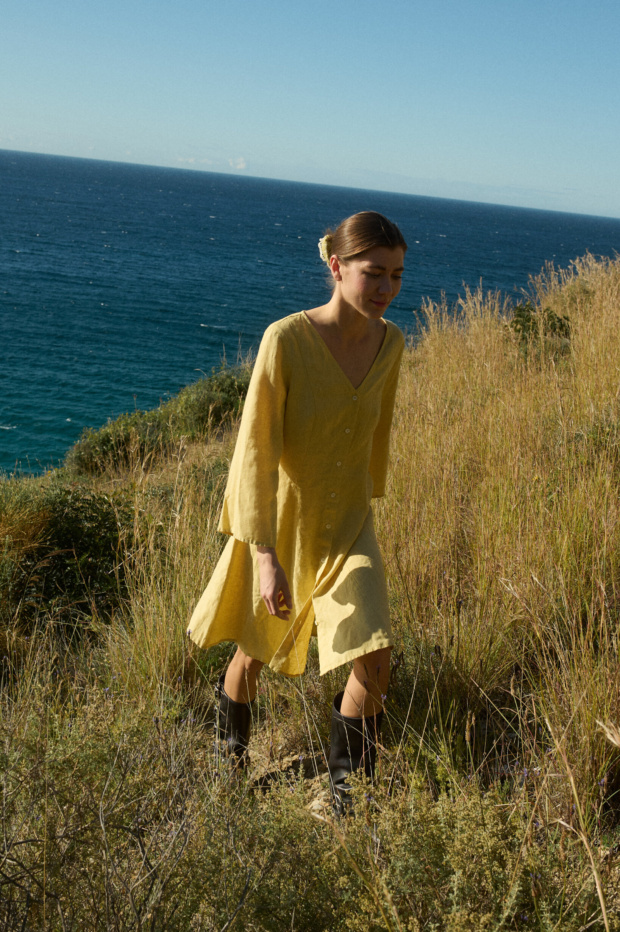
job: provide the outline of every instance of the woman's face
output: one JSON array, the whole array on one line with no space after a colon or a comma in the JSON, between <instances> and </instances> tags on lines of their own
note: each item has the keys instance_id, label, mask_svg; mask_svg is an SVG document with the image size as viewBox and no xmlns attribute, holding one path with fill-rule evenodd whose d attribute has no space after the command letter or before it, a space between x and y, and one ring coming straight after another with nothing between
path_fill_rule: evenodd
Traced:
<instances>
[{"instance_id":1,"label":"woman's face","mask_svg":"<svg viewBox=\"0 0 620 932\"><path fill-rule=\"evenodd\" d=\"M402 248L375 247L345 262L339 260L337 256L332 256L330 264L340 296L359 313L370 319L378 319L382 317L391 302L399 294L404 266L404 252Z\"/></svg>"}]
</instances>

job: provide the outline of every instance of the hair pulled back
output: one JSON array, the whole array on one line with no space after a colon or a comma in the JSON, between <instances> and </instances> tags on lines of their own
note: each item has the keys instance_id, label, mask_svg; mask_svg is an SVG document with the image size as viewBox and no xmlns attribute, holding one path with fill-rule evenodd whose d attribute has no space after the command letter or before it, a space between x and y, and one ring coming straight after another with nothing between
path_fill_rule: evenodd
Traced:
<instances>
[{"instance_id":1,"label":"hair pulled back","mask_svg":"<svg viewBox=\"0 0 620 932\"><path fill-rule=\"evenodd\" d=\"M380 247L386 247L392 249L400 247L403 251L407 251L407 245L402 234L397 226L379 213L372 211L365 211L354 214L342 221L335 230L328 229L319 243L319 250L324 261L328 264L331 256L335 255L344 262L357 256L371 248Z\"/></svg>"}]
</instances>

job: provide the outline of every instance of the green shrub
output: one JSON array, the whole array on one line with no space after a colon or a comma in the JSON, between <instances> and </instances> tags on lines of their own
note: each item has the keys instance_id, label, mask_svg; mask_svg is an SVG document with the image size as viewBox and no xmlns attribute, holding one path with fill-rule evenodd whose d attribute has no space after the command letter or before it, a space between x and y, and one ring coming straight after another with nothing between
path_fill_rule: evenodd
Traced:
<instances>
[{"instance_id":1,"label":"green shrub","mask_svg":"<svg viewBox=\"0 0 620 932\"><path fill-rule=\"evenodd\" d=\"M153 412L138 411L125 414L98 429L86 428L77 442L67 453L65 463L70 470L78 474L99 475L111 464L121 467L129 466L132 461L141 461L159 450L167 450L171 440L171 431L157 410Z\"/></svg>"},{"instance_id":2,"label":"green shrub","mask_svg":"<svg viewBox=\"0 0 620 932\"><path fill-rule=\"evenodd\" d=\"M48 552L45 558L45 574L43 578L42 597L47 602L58 600L71 611L96 611L98 615L109 615L116 604L123 587L123 565L120 553L120 530L131 525L132 513L127 504L104 493L79 488L53 488L45 495L45 506L50 510Z\"/></svg>"},{"instance_id":3,"label":"green shrub","mask_svg":"<svg viewBox=\"0 0 620 932\"><path fill-rule=\"evenodd\" d=\"M120 555L121 534L129 533L133 522L133 511L119 493L114 496L77 486L69 487L54 484L43 486L23 484L17 496L20 509L8 522L17 501L5 494L0 504L4 539L0 559L0 620L6 623L14 619L27 626L41 613L54 611L57 619L69 621L86 613L109 618L124 591L124 565ZM32 535L31 528L36 528L36 535Z\"/></svg>"},{"instance_id":4,"label":"green shrub","mask_svg":"<svg viewBox=\"0 0 620 932\"><path fill-rule=\"evenodd\" d=\"M571 331L570 321L568 317L557 313L550 307L535 307L530 301L515 307L509 325L510 330L518 337L521 349L525 352L536 343L545 345L547 349L557 353L566 352L570 345Z\"/></svg>"},{"instance_id":5,"label":"green shrub","mask_svg":"<svg viewBox=\"0 0 620 932\"><path fill-rule=\"evenodd\" d=\"M235 367L226 367L186 387L178 394L151 411L138 411L124 414L98 429L87 428L67 454L65 464L71 471L78 474L99 475L111 466L122 468L169 453L183 437L192 440L205 437L228 421L233 421L240 415L250 379L251 368L248 364Z\"/></svg>"},{"instance_id":6,"label":"green shrub","mask_svg":"<svg viewBox=\"0 0 620 932\"><path fill-rule=\"evenodd\" d=\"M237 418L241 413L251 374L250 366L223 368L206 378L201 379L185 388L177 395L161 406L161 412L175 434L182 434L192 439L206 435L212 428L220 425L227 420Z\"/></svg>"}]
</instances>

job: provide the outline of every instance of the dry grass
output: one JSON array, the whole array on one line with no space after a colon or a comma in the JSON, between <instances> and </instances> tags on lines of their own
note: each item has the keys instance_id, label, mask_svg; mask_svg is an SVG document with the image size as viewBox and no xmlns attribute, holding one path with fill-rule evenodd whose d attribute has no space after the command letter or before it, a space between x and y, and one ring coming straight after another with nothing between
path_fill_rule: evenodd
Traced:
<instances>
[{"instance_id":1,"label":"dry grass","mask_svg":"<svg viewBox=\"0 0 620 932\"><path fill-rule=\"evenodd\" d=\"M0 852L0 922L3 928L153 930L380 930L619 929L618 817L620 692L618 645L620 533L620 337L620 263L586 257L562 273L549 268L532 286L532 316L525 331L509 325L511 312L499 295L467 294L457 312L429 304L425 337L406 353L397 406L389 493L375 510L385 557L398 644L376 787L357 786L356 818L338 825L312 801L324 795L330 700L345 672L320 677L314 652L304 678L289 682L266 672L257 704L252 768L246 777L214 772L210 727L213 685L231 650L225 646L206 653L191 648L185 636L186 621L221 551L216 525L232 437L214 439L199 446L180 439L164 458L136 456L120 468L109 462L91 488L125 509L119 522L124 586L111 616L91 611L81 620L80 637L70 638L52 604L42 605L37 625L24 628L17 609L4 621L2 681L2 848ZM0 523L5 550L2 586L46 536L45 517L24 486L3 484ZM553 322L570 321L570 337Z\"/></svg>"}]
</instances>

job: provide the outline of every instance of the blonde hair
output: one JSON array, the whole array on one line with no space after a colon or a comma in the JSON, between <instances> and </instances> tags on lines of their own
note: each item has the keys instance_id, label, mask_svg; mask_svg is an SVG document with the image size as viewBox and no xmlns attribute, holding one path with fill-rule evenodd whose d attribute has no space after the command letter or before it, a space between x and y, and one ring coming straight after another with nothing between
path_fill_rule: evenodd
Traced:
<instances>
[{"instance_id":1,"label":"blonde hair","mask_svg":"<svg viewBox=\"0 0 620 932\"><path fill-rule=\"evenodd\" d=\"M336 255L340 260L345 262L372 248L379 247L407 249L407 245L398 227L384 216L374 211L364 211L355 214L342 221L335 230L328 229L319 243L319 247L323 260L328 264L331 256Z\"/></svg>"}]
</instances>

